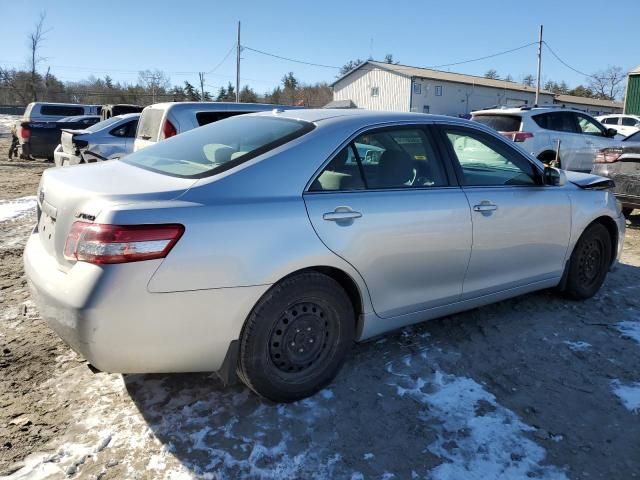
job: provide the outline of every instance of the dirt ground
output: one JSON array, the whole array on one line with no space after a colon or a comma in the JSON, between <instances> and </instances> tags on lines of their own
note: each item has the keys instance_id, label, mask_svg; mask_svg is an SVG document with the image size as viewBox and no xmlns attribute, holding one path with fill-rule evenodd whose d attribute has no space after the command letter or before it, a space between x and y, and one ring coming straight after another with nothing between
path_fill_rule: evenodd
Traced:
<instances>
[{"instance_id":1,"label":"dirt ground","mask_svg":"<svg viewBox=\"0 0 640 480\"><path fill-rule=\"evenodd\" d=\"M240 385L224 389L214 374L134 375L95 374L43 324L30 299L22 267L22 248L35 218L31 202L45 163L1 161L0 170L0 477L15 479L38 478L141 479L216 478L477 479L541 478L546 479L628 479L640 476L640 214L629 222L622 263L594 298L584 302L568 301L547 290L422 324L355 347L335 383L312 398L289 405L275 405L258 399ZM5 139L0 135L0 158L6 158ZM3 219L3 208L18 214Z\"/></svg>"}]
</instances>

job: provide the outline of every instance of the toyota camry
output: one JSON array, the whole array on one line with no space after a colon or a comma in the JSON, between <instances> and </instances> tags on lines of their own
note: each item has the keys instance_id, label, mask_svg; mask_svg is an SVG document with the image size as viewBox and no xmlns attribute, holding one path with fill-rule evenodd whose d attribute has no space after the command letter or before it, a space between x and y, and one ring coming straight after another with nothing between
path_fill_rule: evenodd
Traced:
<instances>
[{"instance_id":1,"label":"toyota camry","mask_svg":"<svg viewBox=\"0 0 640 480\"><path fill-rule=\"evenodd\" d=\"M454 118L420 114L325 109L264 112L230 118L185 133L112 162L46 170L38 189L38 222L27 243L24 258L28 280L40 313L63 340L99 370L125 373L217 371L226 382L239 376L255 393L275 401L292 401L312 394L331 382L353 345L393 329L550 287L576 300L594 296L621 253L625 223L608 179L549 168L484 125Z\"/></svg>"}]
</instances>

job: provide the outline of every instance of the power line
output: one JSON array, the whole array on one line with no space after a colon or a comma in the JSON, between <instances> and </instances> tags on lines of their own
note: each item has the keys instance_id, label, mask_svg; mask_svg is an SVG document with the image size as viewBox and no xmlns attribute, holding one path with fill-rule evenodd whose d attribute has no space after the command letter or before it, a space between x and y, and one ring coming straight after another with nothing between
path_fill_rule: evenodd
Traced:
<instances>
[{"instance_id":1,"label":"power line","mask_svg":"<svg viewBox=\"0 0 640 480\"><path fill-rule=\"evenodd\" d=\"M234 43L229 50L222 60L212 69L210 71L206 72L206 74L210 74L217 70L227 59L236 47L236 43Z\"/></svg>"},{"instance_id":2,"label":"power line","mask_svg":"<svg viewBox=\"0 0 640 480\"><path fill-rule=\"evenodd\" d=\"M549 45L546 41L542 41L545 46L556 59L562 64L566 67L573 71L586 77L595 78L596 78L594 75L588 74L581 71L573 67L560 58Z\"/></svg>"},{"instance_id":3,"label":"power line","mask_svg":"<svg viewBox=\"0 0 640 480\"><path fill-rule=\"evenodd\" d=\"M256 49L248 46L242 45L241 48L255 52L264 55L276 58L283 60L292 62L306 65L326 68L335 69L340 69L341 67L334 66L314 63L290 58L274 54Z\"/></svg>"},{"instance_id":4,"label":"power line","mask_svg":"<svg viewBox=\"0 0 640 480\"><path fill-rule=\"evenodd\" d=\"M433 69L446 67L470 63L495 57L514 52L529 47L538 43L539 42L533 42L514 48L507 50L484 56L476 58L452 63L437 65L429 66L424 68L429 68Z\"/></svg>"}]
</instances>

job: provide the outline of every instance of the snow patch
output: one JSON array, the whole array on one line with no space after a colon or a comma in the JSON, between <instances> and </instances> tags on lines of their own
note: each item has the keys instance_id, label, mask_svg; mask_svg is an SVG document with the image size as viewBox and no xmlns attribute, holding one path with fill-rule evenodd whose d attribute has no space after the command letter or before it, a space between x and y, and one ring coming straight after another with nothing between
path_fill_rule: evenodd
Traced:
<instances>
[{"instance_id":1,"label":"snow patch","mask_svg":"<svg viewBox=\"0 0 640 480\"><path fill-rule=\"evenodd\" d=\"M639 343L640 343L640 321L625 321L617 323L616 327L620 333L624 336L632 339Z\"/></svg>"},{"instance_id":2,"label":"snow patch","mask_svg":"<svg viewBox=\"0 0 640 480\"><path fill-rule=\"evenodd\" d=\"M35 196L27 196L12 200L0 200L0 222L1 222L17 218L31 213L36 210L37 200Z\"/></svg>"},{"instance_id":3,"label":"snow patch","mask_svg":"<svg viewBox=\"0 0 640 480\"><path fill-rule=\"evenodd\" d=\"M612 389L614 393L622 402L625 407L634 414L640 414L640 382L636 382L624 385L618 379L611 382Z\"/></svg>"},{"instance_id":4,"label":"snow patch","mask_svg":"<svg viewBox=\"0 0 640 480\"><path fill-rule=\"evenodd\" d=\"M582 341L573 342L571 341L564 341L563 343L567 345L569 349L575 352L578 351L582 351L587 350L593 346L589 343Z\"/></svg>"},{"instance_id":5,"label":"snow patch","mask_svg":"<svg viewBox=\"0 0 640 480\"><path fill-rule=\"evenodd\" d=\"M426 379L419 376L401 378L395 386L398 396L408 396L426 406L420 419L434 425L433 418L437 420L436 428L438 439L427 447L428 451L446 461L430 471L430 477L436 480L456 478L474 479L503 478L525 478L532 476L548 480L567 479L566 475L558 467L541 465L547 452L524 434L535 430L521 421L516 414L497 403L496 398L472 379L450 375L437 370L432 378Z\"/></svg>"}]
</instances>

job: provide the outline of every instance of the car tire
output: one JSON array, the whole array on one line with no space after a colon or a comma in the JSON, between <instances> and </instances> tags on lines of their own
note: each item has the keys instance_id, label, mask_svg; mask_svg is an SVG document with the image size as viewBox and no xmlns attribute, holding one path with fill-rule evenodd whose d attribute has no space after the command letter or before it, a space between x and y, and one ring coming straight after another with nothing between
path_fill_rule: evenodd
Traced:
<instances>
[{"instance_id":1,"label":"car tire","mask_svg":"<svg viewBox=\"0 0 640 480\"><path fill-rule=\"evenodd\" d=\"M611 261L612 242L608 231L605 226L598 222L589 226L578 240L570 259L568 266L568 273L566 285L564 292L568 297L578 300L588 299L597 293L604 281Z\"/></svg>"},{"instance_id":2,"label":"car tire","mask_svg":"<svg viewBox=\"0 0 640 480\"><path fill-rule=\"evenodd\" d=\"M626 219L629 219L634 209L635 208L625 207L621 209L623 214Z\"/></svg>"},{"instance_id":3,"label":"car tire","mask_svg":"<svg viewBox=\"0 0 640 480\"><path fill-rule=\"evenodd\" d=\"M353 305L343 288L332 278L317 272L305 272L288 277L272 287L256 305L246 321L241 334L238 364L238 376L253 391L263 397L276 402L292 402L312 395L330 383L338 372L355 339L355 317Z\"/></svg>"}]
</instances>

